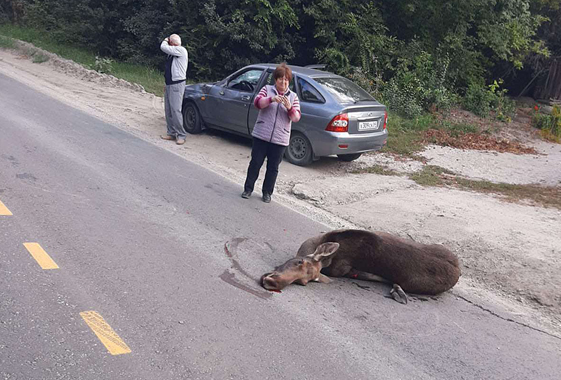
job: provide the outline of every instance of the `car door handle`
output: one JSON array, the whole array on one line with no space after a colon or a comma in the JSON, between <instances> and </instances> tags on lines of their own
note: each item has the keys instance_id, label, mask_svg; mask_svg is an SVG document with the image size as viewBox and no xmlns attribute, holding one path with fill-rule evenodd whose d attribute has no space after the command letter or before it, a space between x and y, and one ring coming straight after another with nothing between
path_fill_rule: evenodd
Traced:
<instances>
[{"instance_id":1,"label":"car door handle","mask_svg":"<svg viewBox=\"0 0 561 380\"><path fill-rule=\"evenodd\" d=\"M240 97L242 98L240 99L245 100L250 100L250 96L248 95L244 95Z\"/></svg>"}]
</instances>

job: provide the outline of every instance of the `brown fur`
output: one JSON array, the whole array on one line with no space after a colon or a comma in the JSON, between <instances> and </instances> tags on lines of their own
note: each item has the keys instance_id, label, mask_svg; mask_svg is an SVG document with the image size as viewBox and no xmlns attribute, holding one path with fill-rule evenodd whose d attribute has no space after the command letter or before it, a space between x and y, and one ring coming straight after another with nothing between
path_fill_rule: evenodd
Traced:
<instances>
[{"instance_id":1,"label":"brown fur","mask_svg":"<svg viewBox=\"0 0 561 380\"><path fill-rule=\"evenodd\" d=\"M340 246L333 255L322 261L322 273L328 276L339 277L353 277L355 271L365 272L383 277L386 281L400 285L405 292L433 295L441 293L450 289L456 284L461 274L458 259L451 251L441 245L426 245L407 240L382 232L373 232L358 230L337 230L306 240L300 247L297 256L307 256L313 253L320 244L327 242L337 242Z\"/></svg>"}]
</instances>

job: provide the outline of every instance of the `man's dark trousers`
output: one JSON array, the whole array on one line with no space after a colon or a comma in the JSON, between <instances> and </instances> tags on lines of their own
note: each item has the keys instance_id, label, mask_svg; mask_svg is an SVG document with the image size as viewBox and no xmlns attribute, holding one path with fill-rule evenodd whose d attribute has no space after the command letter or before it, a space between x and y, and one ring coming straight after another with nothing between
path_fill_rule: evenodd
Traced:
<instances>
[{"instance_id":1,"label":"man's dark trousers","mask_svg":"<svg viewBox=\"0 0 561 380\"><path fill-rule=\"evenodd\" d=\"M272 194L274 189L278 173L278 168L282 160L286 147L284 146L268 142L257 138L253 138L253 144L250 163L248 168L246 180L244 187L244 191L252 192L265 158L267 158L267 167L262 189L263 194Z\"/></svg>"}]
</instances>

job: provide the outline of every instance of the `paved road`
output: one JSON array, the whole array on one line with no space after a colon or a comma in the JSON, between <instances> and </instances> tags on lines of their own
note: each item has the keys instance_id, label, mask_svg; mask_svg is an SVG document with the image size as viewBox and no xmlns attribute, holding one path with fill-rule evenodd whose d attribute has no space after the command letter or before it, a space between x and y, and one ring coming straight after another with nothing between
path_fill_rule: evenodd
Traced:
<instances>
[{"instance_id":1,"label":"paved road","mask_svg":"<svg viewBox=\"0 0 561 380\"><path fill-rule=\"evenodd\" d=\"M303 240L328 228L277 203L263 204L256 195L250 200L240 199L241 186L174 155L175 145L166 151L36 92L0 74L0 215L0 266L0 374L2 379L346 379L557 379L561 370L561 339L500 318L449 293L435 299L413 299L406 307L386 298L388 286L341 279L328 285L291 286L279 294L266 292L256 284L260 274L292 256ZM42 269L50 260L58 268Z\"/></svg>"}]
</instances>

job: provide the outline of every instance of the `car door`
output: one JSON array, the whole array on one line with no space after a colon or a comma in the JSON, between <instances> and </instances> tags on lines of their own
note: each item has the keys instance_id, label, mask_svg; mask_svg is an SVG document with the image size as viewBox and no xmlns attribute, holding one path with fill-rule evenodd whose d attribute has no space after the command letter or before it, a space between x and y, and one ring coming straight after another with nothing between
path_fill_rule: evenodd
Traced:
<instances>
[{"instance_id":1,"label":"car door","mask_svg":"<svg viewBox=\"0 0 561 380\"><path fill-rule=\"evenodd\" d=\"M259 111L257 108L252 106L249 111L248 119L248 123L249 133L252 133ZM275 83L273 76L273 68L266 71L264 78L262 82L260 82L258 92L264 85L274 85ZM289 89L295 92L294 81L295 76L294 75L289 85Z\"/></svg>"},{"instance_id":2,"label":"car door","mask_svg":"<svg viewBox=\"0 0 561 380\"><path fill-rule=\"evenodd\" d=\"M211 123L214 127L227 130L248 136L248 113L252 106L253 99L258 88L257 88L264 70L259 68L249 68L232 76L224 83L220 86L213 86L208 97L208 105L213 115Z\"/></svg>"}]
</instances>

